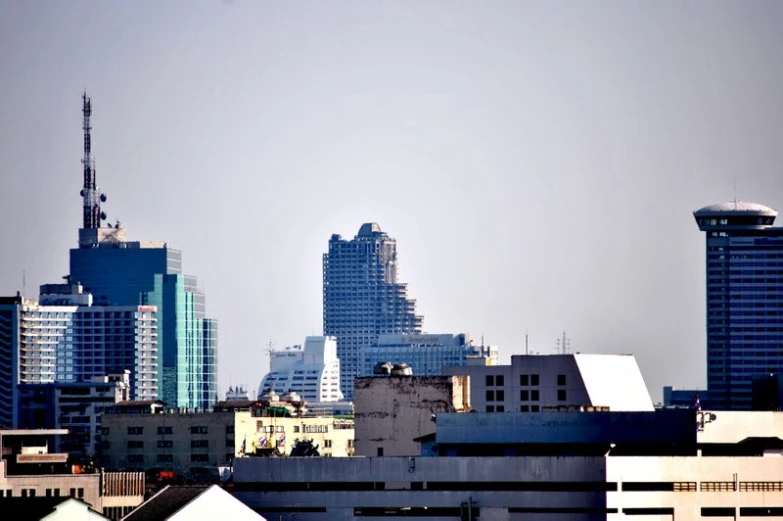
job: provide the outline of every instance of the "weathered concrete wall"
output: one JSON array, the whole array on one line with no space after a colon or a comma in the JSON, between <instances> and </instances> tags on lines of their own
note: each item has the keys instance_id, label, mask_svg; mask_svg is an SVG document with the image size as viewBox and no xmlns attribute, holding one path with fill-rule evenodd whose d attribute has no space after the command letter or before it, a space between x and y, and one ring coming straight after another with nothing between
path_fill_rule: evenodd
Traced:
<instances>
[{"instance_id":1,"label":"weathered concrete wall","mask_svg":"<svg viewBox=\"0 0 783 521\"><path fill-rule=\"evenodd\" d=\"M435 432L435 424L431 418L433 414L445 412L465 412L470 410L469 391L469 379L465 376L380 376L357 378L355 382L354 400L355 414L356 456L402 456L419 454L419 444L413 439Z\"/></svg>"}]
</instances>

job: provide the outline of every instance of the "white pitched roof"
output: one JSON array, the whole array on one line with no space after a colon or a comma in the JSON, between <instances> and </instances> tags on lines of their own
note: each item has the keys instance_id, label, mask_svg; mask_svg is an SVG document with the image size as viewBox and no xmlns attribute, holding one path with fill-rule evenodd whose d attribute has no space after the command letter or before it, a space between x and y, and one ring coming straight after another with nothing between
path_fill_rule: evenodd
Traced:
<instances>
[{"instance_id":1,"label":"white pitched roof","mask_svg":"<svg viewBox=\"0 0 783 521\"><path fill-rule=\"evenodd\" d=\"M634 356L630 355L598 354L575 354L574 357L580 372L591 402L595 406L608 406L611 411L654 411L654 406L643 378Z\"/></svg>"}]
</instances>

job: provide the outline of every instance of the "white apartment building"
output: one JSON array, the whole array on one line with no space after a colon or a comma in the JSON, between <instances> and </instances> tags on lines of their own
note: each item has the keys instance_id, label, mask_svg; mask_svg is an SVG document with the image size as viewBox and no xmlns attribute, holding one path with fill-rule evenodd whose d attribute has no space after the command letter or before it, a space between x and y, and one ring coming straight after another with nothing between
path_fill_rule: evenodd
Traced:
<instances>
[{"instance_id":1,"label":"white apartment building","mask_svg":"<svg viewBox=\"0 0 783 521\"><path fill-rule=\"evenodd\" d=\"M280 395L290 391L296 393L304 400L311 403L322 402L336 402L344 399L340 387L340 362L337 356L337 345L336 338L328 336L307 336L303 347L297 344L271 353L270 371L262 380L258 390L258 397L271 392Z\"/></svg>"}]
</instances>

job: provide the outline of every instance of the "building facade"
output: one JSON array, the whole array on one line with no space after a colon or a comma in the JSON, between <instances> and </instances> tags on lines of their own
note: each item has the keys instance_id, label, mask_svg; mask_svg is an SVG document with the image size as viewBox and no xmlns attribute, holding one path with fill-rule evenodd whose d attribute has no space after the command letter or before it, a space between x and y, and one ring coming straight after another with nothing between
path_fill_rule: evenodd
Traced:
<instances>
[{"instance_id":1,"label":"building facade","mask_svg":"<svg viewBox=\"0 0 783 521\"><path fill-rule=\"evenodd\" d=\"M17 387L19 380L19 364L18 360L20 336L19 329L22 304L24 300L22 296L18 294L14 297L0 297L0 428L5 429L16 427L18 402L17 395Z\"/></svg>"},{"instance_id":2,"label":"building facade","mask_svg":"<svg viewBox=\"0 0 783 521\"><path fill-rule=\"evenodd\" d=\"M472 365L498 365L498 348L494 346L475 345L470 335L463 333L455 335L449 334L380 334L376 345L367 351L366 360L369 367L374 367L379 363L388 361L394 363L402 362L408 364L412 370L414 375L429 376L442 375L444 367Z\"/></svg>"},{"instance_id":3,"label":"building facade","mask_svg":"<svg viewBox=\"0 0 783 521\"><path fill-rule=\"evenodd\" d=\"M337 343L334 337L310 336L305 339L304 347L297 345L270 352L270 371L262 380L258 390L258 396L268 393L282 394L289 391L297 393L302 399L312 403L341 401L343 397L340 387L340 362L337 356Z\"/></svg>"},{"instance_id":4,"label":"building facade","mask_svg":"<svg viewBox=\"0 0 783 521\"><path fill-rule=\"evenodd\" d=\"M590 407L604 408L613 411L648 411L653 409L653 404L638 365L632 355L576 354L539 355L512 355L510 365L453 367L444 369L445 374L470 376L470 402L474 410L481 412L539 412L547 408Z\"/></svg>"},{"instance_id":5,"label":"building facade","mask_svg":"<svg viewBox=\"0 0 783 521\"><path fill-rule=\"evenodd\" d=\"M707 375L707 382L712 406L719 409L749 410L752 406L752 382L755 377L783 371L783 250L783 228L773 226L778 211L756 203L730 202L703 207L693 213L699 228L706 236Z\"/></svg>"},{"instance_id":6,"label":"building facade","mask_svg":"<svg viewBox=\"0 0 783 521\"><path fill-rule=\"evenodd\" d=\"M88 382L33 384L19 384L19 427L25 429L65 429L69 433L55 438L54 451L66 453L76 460L83 462L93 459L99 450L101 439L101 423L103 413L118 403L129 400L131 387L129 370L119 374L91 378Z\"/></svg>"},{"instance_id":7,"label":"building facade","mask_svg":"<svg viewBox=\"0 0 783 521\"><path fill-rule=\"evenodd\" d=\"M407 285L398 281L398 261L395 240L382 231L376 223L364 223L353 240L345 240L336 234L331 237L327 252L323 257L323 335L337 337L337 355L340 360L340 378L342 394L349 400L353 395L353 378L371 373L372 366L366 362L367 351L377 344L379 334L421 334L423 318L416 314L415 301L407 297Z\"/></svg>"},{"instance_id":8,"label":"building facade","mask_svg":"<svg viewBox=\"0 0 783 521\"><path fill-rule=\"evenodd\" d=\"M433 415L449 412L467 412L471 410L470 405L468 378L464 376L390 376L357 377L355 389L355 443L357 456L399 456L420 454L416 438L435 433Z\"/></svg>"}]
</instances>

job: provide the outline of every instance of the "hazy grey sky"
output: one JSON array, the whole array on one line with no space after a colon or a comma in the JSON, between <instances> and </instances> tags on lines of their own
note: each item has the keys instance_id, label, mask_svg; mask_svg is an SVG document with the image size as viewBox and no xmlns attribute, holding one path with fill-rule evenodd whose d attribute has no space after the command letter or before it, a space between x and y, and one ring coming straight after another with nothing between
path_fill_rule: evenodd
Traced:
<instances>
[{"instance_id":1,"label":"hazy grey sky","mask_svg":"<svg viewBox=\"0 0 783 521\"><path fill-rule=\"evenodd\" d=\"M28 293L65 275L81 221L81 90L93 96L93 142L99 184L108 195L107 214L122 221L133 240L164 240L183 251L184 272L197 275L207 294L207 313L220 321L220 383L257 386L268 365L264 346L298 343L322 327L321 260L331 233L352 237L363 222L374 221L398 241L402 275L430 333L468 331L500 346L503 358L524 351L524 332L528 328L533 351L554 352L556 338L566 329L575 352L634 352L655 399L663 384L705 385L704 241L690 213L699 206L732 199L735 175L738 198L783 208L783 2L539 2L375 1L29 2L0 0L0 240L0 294L15 294L26 268Z\"/></svg>"}]
</instances>

